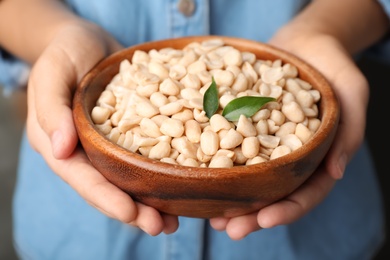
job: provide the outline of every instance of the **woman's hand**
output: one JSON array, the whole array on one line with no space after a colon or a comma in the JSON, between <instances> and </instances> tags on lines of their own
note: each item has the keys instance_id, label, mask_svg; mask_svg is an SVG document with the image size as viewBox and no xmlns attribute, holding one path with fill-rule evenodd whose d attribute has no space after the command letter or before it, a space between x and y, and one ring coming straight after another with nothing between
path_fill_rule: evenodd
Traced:
<instances>
[{"instance_id":1,"label":"woman's hand","mask_svg":"<svg viewBox=\"0 0 390 260\"><path fill-rule=\"evenodd\" d=\"M389 30L389 20L382 7L377 1L365 0L360 1L348 0L341 1L333 0L318 0L312 2L291 21L279 30L270 41L271 44L294 54L310 64L322 73L332 86L339 99L341 111L340 122L333 144L323 162L310 178L299 188L286 198L268 206L253 214L229 219L224 218L212 219L210 224L217 230L226 230L231 239L241 239L250 233L257 230L291 223L303 216L322 201L330 191L336 181L342 177L346 166L362 143L364 137L366 121L366 113L369 97L369 91L367 81L353 61L351 54L359 52L379 40ZM349 11L353 8L354 12Z\"/></svg>"},{"instance_id":2,"label":"woman's hand","mask_svg":"<svg viewBox=\"0 0 390 260\"><path fill-rule=\"evenodd\" d=\"M269 43L296 55L310 64L321 72L330 83L339 99L341 110L341 114L339 126L334 142L322 164L308 180L300 188L284 199L268 206L255 213L228 219L224 218L216 218L210 220L212 227L217 230L225 230L230 237L235 240L241 239L250 233L263 228L269 228L279 225L283 225L291 223L303 216L322 201L331 190L336 180L342 178L346 166L363 141L366 121L366 112L369 96L368 83L354 63L353 59L335 38L328 35L311 33L309 34L293 33L287 30L281 30Z\"/></svg>"},{"instance_id":3,"label":"woman's hand","mask_svg":"<svg viewBox=\"0 0 390 260\"><path fill-rule=\"evenodd\" d=\"M33 148L42 155L53 171L57 174L74 189L91 205L110 217L140 228L150 235L156 235L162 232L171 233L177 229L178 225L177 217L162 215L155 209L133 201L128 195L110 183L92 166L82 149L77 146L78 138L72 116L72 97L76 86L81 79L96 63L109 54L122 48L115 40L100 28L90 23L79 21L75 24L70 23L63 26L56 33L53 39L34 64L28 85L28 103L27 130L28 138Z\"/></svg>"}]
</instances>

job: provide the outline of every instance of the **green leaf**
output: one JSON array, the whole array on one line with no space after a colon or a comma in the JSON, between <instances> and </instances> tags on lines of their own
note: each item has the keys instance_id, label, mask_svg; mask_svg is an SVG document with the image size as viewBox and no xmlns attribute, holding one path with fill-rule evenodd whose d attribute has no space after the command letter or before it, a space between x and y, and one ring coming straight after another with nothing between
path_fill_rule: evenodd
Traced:
<instances>
[{"instance_id":1,"label":"green leaf","mask_svg":"<svg viewBox=\"0 0 390 260\"><path fill-rule=\"evenodd\" d=\"M212 118L210 117L215 114L219 107L219 95L215 80L214 79L212 76L212 82L210 86L206 91L204 95L203 102L203 109L206 113L206 115L208 118Z\"/></svg>"},{"instance_id":2,"label":"green leaf","mask_svg":"<svg viewBox=\"0 0 390 260\"><path fill-rule=\"evenodd\" d=\"M267 103L276 100L275 98L270 97L248 96L245 96L234 99L227 104L222 113L222 114L227 120L232 121L236 121L239 119L240 115L243 115L247 117L250 117L260 110L261 107Z\"/></svg>"}]
</instances>

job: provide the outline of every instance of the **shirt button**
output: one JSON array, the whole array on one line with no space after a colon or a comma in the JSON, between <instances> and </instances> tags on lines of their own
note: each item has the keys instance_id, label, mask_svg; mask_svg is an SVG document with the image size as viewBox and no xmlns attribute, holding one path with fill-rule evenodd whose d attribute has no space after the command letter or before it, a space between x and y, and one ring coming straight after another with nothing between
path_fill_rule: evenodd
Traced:
<instances>
[{"instance_id":1,"label":"shirt button","mask_svg":"<svg viewBox=\"0 0 390 260\"><path fill-rule=\"evenodd\" d=\"M179 0L178 5L178 10L184 15L188 17L192 15L194 13L195 9L195 5L194 0Z\"/></svg>"}]
</instances>

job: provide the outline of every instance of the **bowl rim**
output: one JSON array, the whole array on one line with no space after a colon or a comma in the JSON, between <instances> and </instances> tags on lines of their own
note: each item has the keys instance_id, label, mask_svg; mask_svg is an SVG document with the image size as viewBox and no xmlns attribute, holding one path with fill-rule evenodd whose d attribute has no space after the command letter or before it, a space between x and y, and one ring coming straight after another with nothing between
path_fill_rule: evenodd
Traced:
<instances>
[{"instance_id":1,"label":"bowl rim","mask_svg":"<svg viewBox=\"0 0 390 260\"><path fill-rule=\"evenodd\" d=\"M76 89L73 100L73 112L76 128L79 135L87 136L96 140L94 143L96 149L101 151L109 150L114 158L125 163L129 163L139 168L152 169L159 174L177 178L190 178L200 179L208 178L213 179L224 178L239 178L243 174L247 175L256 174L266 174L270 168L281 167L286 163L292 163L302 159L312 151L316 149L330 136L331 140L333 141L339 121L340 114L339 101L334 91L329 83L319 71L303 60L293 54L271 45L262 42L236 37L213 35L206 35L204 36L188 36L170 39L156 40L130 46L112 54L103 59L94 66L81 80ZM199 42L214 39L222 39L226 45L240 46L240 48L258 49L283 61L283 63L289 63L297 67L300 75L304 75L303 79L308 80L316 90L317 86L313 82L315 81L322 85L321 90L321 102L326 102L327 111L321 111L322 115L320 126L308 142L301 147L284 156L260 163L251 165L240 165L229 168L224 168L194 167L170 164L149 158L140 154L134 153L117 144L114 143L102 134L94 124L91 118L86 106L82 101L85 100L86 91L97 75L103 71L108 66L115 64L119 67L119 63L124 59L123 54L126 54L126 59L132 56L128 54L138 50L146 50L157 47L160 44L161 48L168 47L185 46L185 43L190 43L195 41ZM83 128L83 132L79 132L79 125L89 126ZM330 145L326 149L330 149Z\"/></svg>"}]
</instances>

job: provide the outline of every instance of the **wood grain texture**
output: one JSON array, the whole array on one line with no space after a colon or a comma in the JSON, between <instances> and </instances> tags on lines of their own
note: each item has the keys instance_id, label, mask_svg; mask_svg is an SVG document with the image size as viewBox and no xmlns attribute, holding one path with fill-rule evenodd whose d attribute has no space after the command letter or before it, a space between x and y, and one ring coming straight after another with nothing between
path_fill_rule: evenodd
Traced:
<instances>
[{"instance_id":1,"label":"wood grain texture","mask_svg":"<svg viewBox=\"0 0 390 260\"><path fill-rule=\"evenodd\" d=\"M183 216L203 218L222 216L231 217L248 213L255 211L288 195L303 183L315 170L323 159L332 144L339 122L339 106L337 98L329 84L321 74L312 67L293 55L263 43L237 38L214 36L198 36L172 39L146 43L130 47L112 55L102 61L86 75L80 83L74 96L73 105L73 111L75 123L82 146L94 166L112 183L128 193L132 198L166 213ZM278 59L296 66L299 71L299 77L311 83L321 94L319 108L321 123L320 127L311 140L295 151L282 157L255 165L216 169L208 168L187 167L159 162L131 152L113 143L101 134L94 125L90 117L91 112L99 96L114 75L118 73L120 61L131 58L135 50L142 50L159 49L167 47L181 49L188 44L195 41L201 42L213 38L222 38L226 43L242 51L247 51L255 53L259 59L273 60Z\"/></svg>"}]
</instances>

